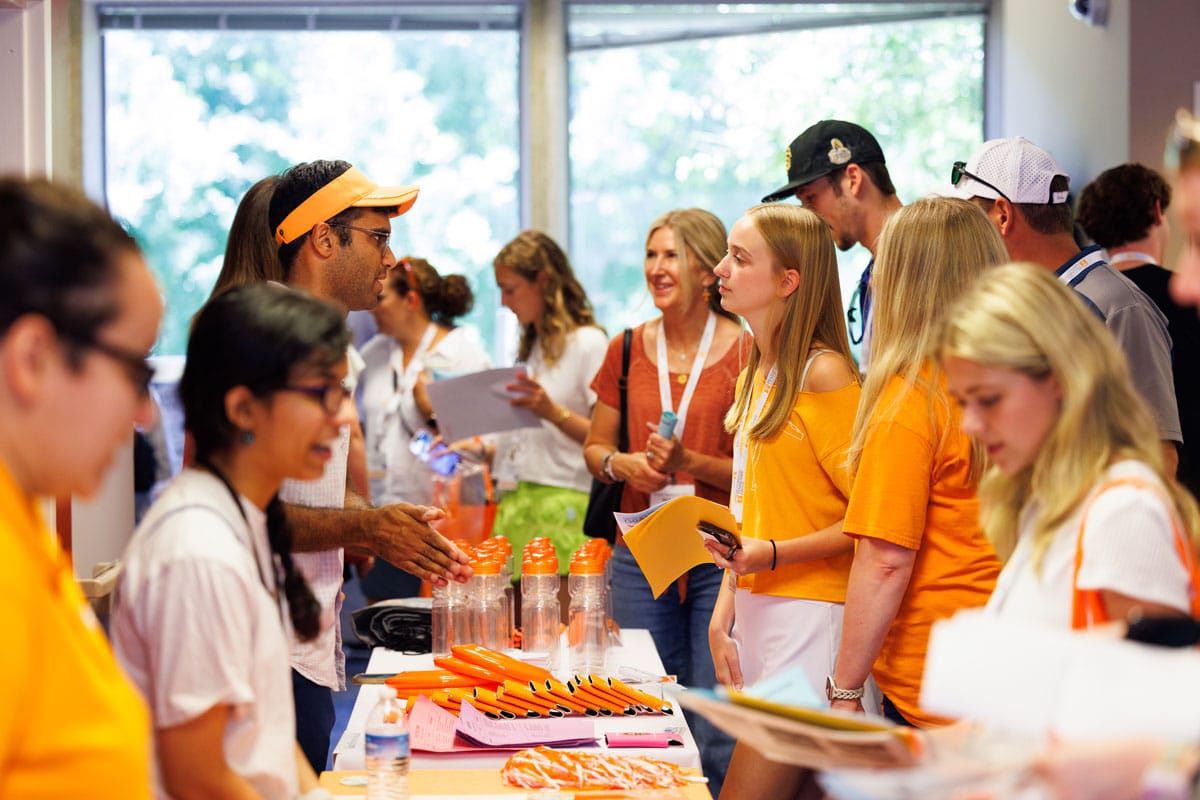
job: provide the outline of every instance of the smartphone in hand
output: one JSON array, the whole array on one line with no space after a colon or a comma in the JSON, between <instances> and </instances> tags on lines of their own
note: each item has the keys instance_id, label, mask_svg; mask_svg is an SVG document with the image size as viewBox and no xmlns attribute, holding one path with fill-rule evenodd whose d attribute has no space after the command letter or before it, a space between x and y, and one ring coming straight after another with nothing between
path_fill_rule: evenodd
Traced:
<instances>
[{"instance_id":1,"label":"smartphone in hand","mask_svg":"<svg viewBox=\"0 0 1200 800\"><path fill-rule=\"evenodd\" d=\"M697 530L704 539L715 541L722 546L728 549L725 558L731 558L741 547L736 535L728 530L707 521L701 520L697 523Z\"/></svg>"}]
</instances>

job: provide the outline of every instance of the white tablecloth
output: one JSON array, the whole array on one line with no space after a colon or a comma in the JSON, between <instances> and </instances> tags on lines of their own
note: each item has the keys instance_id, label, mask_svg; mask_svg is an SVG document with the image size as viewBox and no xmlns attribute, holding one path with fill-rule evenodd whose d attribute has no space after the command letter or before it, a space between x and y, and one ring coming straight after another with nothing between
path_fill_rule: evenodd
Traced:
<instances>
[{"instance_id":1,"label":"white tablecloth","mask_svg":"<svg viewBox=\"0 0 1200 800\"><path fill-rule=\"evenodd\" d=\"M612 732L678 731L683 735L684 747L636 749L624 748L611 751L620 754L650 756L691 768L700 768L699 753L678 704L674 703L675 715L647 715L594 718L600 749L607 749L602 736ZM656 696L663 684L653 682L665 673L649 631L642 629L622 630L622 646L610 649L605 674L615 676ZM334 749L333 770L364 770L363 739L367 716L385 686L365 685L360 687L346 730ZM411 769L476 769L501 767L512 751L480 751L467 753L435 753L416 751L412 753ZM394 673L406 670L434 668L432 655L408 655L376 647L367 666L370 673ZM668 698L677 687L666 685Z\"/></svg>"}]
</instances>

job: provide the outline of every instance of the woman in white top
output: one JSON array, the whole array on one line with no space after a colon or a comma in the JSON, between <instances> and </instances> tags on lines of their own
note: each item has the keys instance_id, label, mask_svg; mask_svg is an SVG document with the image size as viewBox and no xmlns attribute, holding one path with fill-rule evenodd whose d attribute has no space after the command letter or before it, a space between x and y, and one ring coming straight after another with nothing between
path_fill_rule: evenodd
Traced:
<instances>
[{"instance_id":1,"label":"woman in white top","mask_svg":"<svg viewBox=\"0 0 1200 800\"><path fill-rule=\"evenodd\" d=\"M296 744L289 661L289 627L304 640L317 635L320 608L290 557L290 535L277 493L284 478L310 480L321 476L341 427L354 418L345 383L348 336L340 311L303 293L270 283L233 288L210 301L195 319L179 390L187 428L195 441L195 462L169 485L138 528L126 553L111 626L115 655L146 698L153 715L157 761L156 788L159 797L285 798L326 796Z\"/></svg>"},{"instance_id":2,"label":"woman in white top","mask_svg":"<svg viewBox=\"0 0 1200 800\"><path fill-rule=\"evenodd\" d=\"M434 414L424 385L439 373L468 373L490 368L492 362L472 327L456 327L453 321L471 311L475 299L464 275L440 275L427 260L405 255L390 272L378 305L372 312L380 332L363 347L362 354L366 367L359 381L371 482L372 501L378 505L396 502L431 504L433 499L431 472L409 449L410 440L419 430L432 428Z\"/></svg>"},{"instance_id":3,"label":"woman in white top","mask_svg":"<svg viewBox=\"0 0 1200 800\"><path fill-rule=\"evenodd\" d=\"M592 308L563 250L545 233L527 229L503 247L494 259L494 272L503 305L512 311L522 329L517 359L524 364L524 376L506 388L515 394L513 405L529 409L543 420L538 428L520 430L501 438L494 453L496 478L516 479L518 488L502 497L493 530L507 537L518 554L529 539L547 535L555 545L562 575L566 572L570 555L586 539L582 528L591 481L582 451L596 397L589 385L603 360L607 342L605 331L596 325Z\"/></svg>"},{"instance_id":4,"label":"woman in white top","mask_svg":"<svg viewBox=\"0 0 1200 800\"><path fill-rule=\"evenodd\" d=\"M471 311L475 299L464 275L440 275L427 260L406 255L391 269L378 305L372 312L380 332L365 345L361 353L366 365L358 384L365 434L372 500L377 506L400 502L428 505L434 504L433 471L409 448L415 434L423 431L434 437L435 420L425 385L439 373L456 374L489 369L492 362L472 327L456 327L453 321ZM362 592L371 599L417 595L420 579L378 558L363 579Z\"/></svg>"},{"instance_id":5,"label":"woman in white top","mask_svg":"<svg viewBox=\"0 0 1200 800\"><path fill-rule=\"evenodd\" d=\"M938 347L951 393L963 407L963 427L987 453L990 465L980 485L981 522L1005 564L988 607L996 613L1066 628L1080 628L1133 615L1185 615L1194 612L1193 536L1197 530L1196 502L1165 474L1152 418L1132 386L1125 359L1098 319L1052 274L1030 265L1014 264L991 270L951 308Z\"/></svg>"}]
</instances>

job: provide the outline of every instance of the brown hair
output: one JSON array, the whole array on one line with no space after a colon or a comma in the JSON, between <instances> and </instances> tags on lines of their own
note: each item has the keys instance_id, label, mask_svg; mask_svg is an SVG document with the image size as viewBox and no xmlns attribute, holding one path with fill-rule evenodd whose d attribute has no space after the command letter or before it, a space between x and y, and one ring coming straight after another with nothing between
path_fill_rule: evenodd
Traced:
<instances>
[{"instance_id":1,"label":"brown hair","mask_svg":"<svg viewBox=\"0 0 1200 800\"><path fill-rule=\"evenodd\" d=\"M561 356L565 346L567 334L578 327L595 324L593 310L582 286L576 277L566 254L552 238L541 231L527 230L522 232L500 250L493 262L495 267L509 269L527 281L535 282L541 273L547 276L542 288L543 311L540 322L542 351L547 364L552 364ZM518 360L527 360L538 335L538 327L531 323L522 332L518 353Z\"/></svg>"}]
</instances>

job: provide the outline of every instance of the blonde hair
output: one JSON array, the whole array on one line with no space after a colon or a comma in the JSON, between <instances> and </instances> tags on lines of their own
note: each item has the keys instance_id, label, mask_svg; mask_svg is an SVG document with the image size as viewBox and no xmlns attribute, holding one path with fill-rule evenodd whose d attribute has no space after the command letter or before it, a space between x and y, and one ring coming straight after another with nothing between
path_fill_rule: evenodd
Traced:
<instances>
[{"instance_id":1,"label":"blonde hair","mask_svg":"<svg viewBox=\"0 0 1200 800\"><path fill-rule=\"evenodd\" d=\"M727 232L721 220L710 212L699 208L670 210L661 215L651 224L646 237L647 251L652 237L661 228L668 228L673 232L679 274L685 288L689 288L692 280L691 257L695 257L700 267L711 274L725 255ZM737 316L721 307L718 289L719 279L707 290L707 307L716 313L737 321Z\"/></svg>"},{"instance_id":2,"label":"blonde hair","mask_svg":"<svg viewBox=\"0 0 1200 800\"><path fill-rule=\"evenodd\" d=\"M1016 545L1021 511L1032 497L1039 499L1033 520L1033 564L1036 570L1056 530L1070 517L1114 461L1130 458L1147 464L1162 480L1186 529L1194 536L1198 528L1196 501L1165 475L1156 423L1132 384L1125 355L1097 317L1074 292L1046 270L1030 264L1009 264L991 271L954 304L944 319L937 350L938 358L957 357L989 367L1012 369L1036 379L1053 376L1062 392L1060 412L1031 465L1015 475L1005 475L992 466L980 485L981 524L1000 557L1007 560Z\"/></svg>"},{"instance_id":3,"label":"blonde hair","mask_svg":"<svg viewBox=\"0 0 1200 800\"><path fill-rule=\"evenodd\" d=\"M874 418L894 415L909 390L916 388L928 396L930 425L934 428L938 411L948 409L947 399L940 387L940 369L930 358L938 330L937 323L944 310L987 268L1008 260L1002 239L988 217L971 202L951 197L926 197L898 210L885 224L880 236L873 269L870 364L863 388L847 460L852 474L857 471L870 423ZM889 408L878 408L885 389L896 375L904 379L905 387ZM972 459L977 469L982 463L982 456L976 451ZM926 365L933 367L928 374L921 374ZM939 435L939 447L945 436Z\"/></svg>"},{"instance_id":4,"label":"blonde hair","mask_svg":"<svg viewBox=\"0 0 1200 800\"><path fill-rule=\"evenodd\" d=\"M828 226L811 210L792 204L768 203L750 208L745 215L764 239L774 259L773 272L778 278L791 268L799 273L799 287L773 309L767 331L759 333L767 337L777 365L776 388L761 417L747 433L747 438L760 440L771 438L785 427L801 387L800 380L809 351L818 343L842 356L855 374L842 308L834 242ZM761 360L761 345L756 338L748 362L745 379L725 419L725 430L732 431L741 425L750 405L754 378Z\"/></svg>"},{"instance_id":5,"label":"blonde hair","mask_svg":"<svg viewBox=\"0 0 1200 800\"><path fill-rule=\"evenodd\" d=\"M543 308L540 324L542 352L546 365L554 364L562 354L565 347L567 335L577 327L595 324L593 310L584 290L575 275L566 254L552 238L541 231L525 230L502 248L493 261L495 267L509 269L527 281L536 282L540 273L547 277L541 288ZM517 360L526 361L538 336L538 326L530 322L521 333Z\"/></svg>"}]
</instances>

